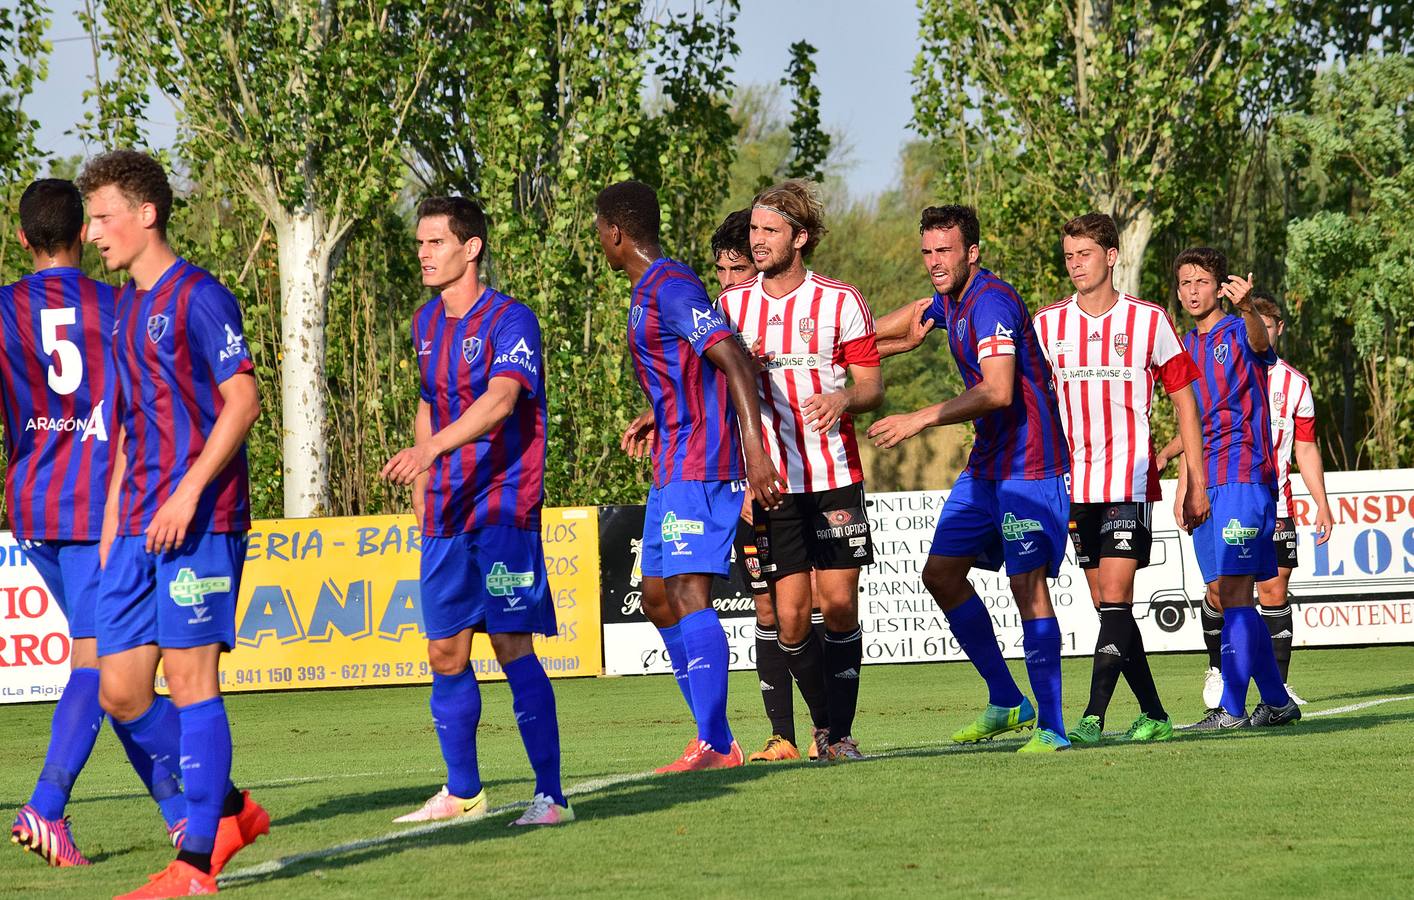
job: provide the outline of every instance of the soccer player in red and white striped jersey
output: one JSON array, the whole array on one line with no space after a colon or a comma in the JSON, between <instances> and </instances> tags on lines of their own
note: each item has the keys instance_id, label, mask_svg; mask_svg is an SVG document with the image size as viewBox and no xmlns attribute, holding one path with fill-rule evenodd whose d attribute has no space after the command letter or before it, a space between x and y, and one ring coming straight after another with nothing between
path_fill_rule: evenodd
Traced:
<instances>
[{"instance_id":1,"label":"soccer player in red and white striped jersey","mask_svg":"<svg viewBox=\"0 0 1414 900\"><path fill-rule=\"evenodd\" d=\"M1064 261L1077 292L1037 313L1033 324L1054 376L1060 410L1071 451L1071 539L1100 617L1089 701L1082 719L1068 735L1072 743L1093 744L1102 736L1106 710L1120 675L1124 674L1139 702L1142 713L1128 731L1131 740L1164 740L1172 735L1172 724L1158 697L1132 608L1135 572L1149 563L1151 544L1150 517L1152 502L1161 496L1149 421L1155 382L1161 383L1175 405L1191 477L1202 483L1201 428L1191 384L1199 377L1195 364L1182 346L1165 309L1114 289L1113 271L1118 255L1118 230L1110 215L1090 212L1065 223L1063 242ZM1188 524L1195 524L1207 513L1204 493L1190 490L1184 514Z\"/></svg>"},{"instance_id":2,"label":"soccer player in red and white striped jersey","mask_svg":"<svg viewBox=\"0 0 1414 900\"><path fill-rule=\"evenodd\" d=\"M1276 458L1278 484L1275 538L1278 568L1277 577L1258 583L1257 588L1261 614L1268 627L1283 682L1288 682L1295 619L1288 598L1288 584L1292 571L1298 564L1298 541L1292 506L1290 466L1294 454L1303 480L1316 506L1314 521L1316 544L1324 544L1329 538L1334 524L1325 489L1323 461L1315 432L1315 408L1309 380L1285 360L1280 358L1269 370L1268 383L1273 447ZM1252 304L1265 323L1274 348L1284 331L1284 319L1280 308L1270 295L1256 291ZM1305 703L1288 686L1288 694L1299 703Z\"/></svg>"},{"instance_id":3,"label":"soccer player in red and white striped jersey","mask_svg":"<svg viewBox=\"0 0 1414 900\"><path fill-rule=\"evenodd\" d=\"M748 347L757 347L763 370L759 382L767 450L789 488L780 508L768 511L757 505L752 514L763 573L770 584L779 628L778 642L789 658L791 674L803 687L820 678L824 666L830 733L816 736L821 755L834 759L860 758L852 733L862 656L862 637L858 616L858 584L861 567L873 562L861 467L851 416L877 408L884 396L873 318L857 288L809 271L804 263L824 235L823 210L809 183L789 180L759 193L753 203L749 242L758 276L723 292L717 306ZM823 650L811 629L812 569L826 630Z\"/></svg>"}]
</instances>

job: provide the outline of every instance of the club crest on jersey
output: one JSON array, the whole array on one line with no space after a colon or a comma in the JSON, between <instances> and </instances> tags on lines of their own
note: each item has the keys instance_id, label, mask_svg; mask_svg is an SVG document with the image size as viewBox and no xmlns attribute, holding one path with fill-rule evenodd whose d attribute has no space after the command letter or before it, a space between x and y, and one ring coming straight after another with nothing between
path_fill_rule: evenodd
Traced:
<instances>
[{"instance_id":1,"label":"club crest on jersey","mask_svg":"<svg viewBox=\"0 0 1414 900\"><path fill-rule=\"evenodd\" d=\"M1126 355L1130 344L1130 339L1128 333L1119 333L1113 336L1113 347L1116 354L1122 357Z\"/></svg>"},{"instance_id":2,"label":"club crest on jersey","mask_svg":"<svg viewBox=\"0 0 1414 900\"><path fill-rule=\"evenodd\" d=\"M967 329L967 321L964 317L963 319L959 319L955 327L956 339L961 342L965 337Z\"/></svg>"},{"instance_id":3,"label":"club crest on jersey","mask_svg":"<svg viewBox=\"0 0 1414 900\"><path fill-rule=\"evenodd\" d=\"M482 346L482 338L473 336L463 340L462 345L462 354L465 360L468 364L472 363L479 356Z\"/></svg>"},{"instance_id":4,"label":"club crest on jersey","mask_svg":"<svg viewBox=\"0 0 1414 900\"><path fill-rule=\"evenodd\" d=\"M1220 365L1225 365L1227 361L1229 353L1229 346L1225 343L1219 343L1213 347L1213 355L1216 362Z\"/></svg>"},{"instance_id":5,"label":"club crest on jersey","mask_svg":"<svg viewBox=\"0 0 1414 900\"><path fill-rule=\"evenodd\" d=\"M636 305L631 308L630 315L630 327L637 327L643 317L644 310L642 305Z\"/></svg>"},{"instance_id":6,"label":"club crest on jersey","mask_svg":"<svg viewBox=\"0 0 1414 900\"><path fill-rule=\"evenodd\" d=\"M147 321L147 334L151 343L155 344L160 341L167 331L170 323L170 317L165 314L158 313L149 317Z\"/></svg>"},{"instance_id":7,"label":"club crest on jersey","mask_svg":"<svg viewBox=\"0 0 1414 900\"><path fill-rule=\"evenodd\" d=\"M1277 391L1279 392L1273 392L1272 396L1273 406L1279 409L1285 406L1285 393Z\"/></svg>"},{"instance_id":8,"label":"club crest on jersey","mask_svg":"<svg viewBox=\"0 0 1414 900\"><path fill-rule=\"evenodd\" d=\"M816 323L814 317L806 317L799 320L798 325L798 331L802 339L808 339L813 336L816 330Z\"/></svg>"}]
</instances>

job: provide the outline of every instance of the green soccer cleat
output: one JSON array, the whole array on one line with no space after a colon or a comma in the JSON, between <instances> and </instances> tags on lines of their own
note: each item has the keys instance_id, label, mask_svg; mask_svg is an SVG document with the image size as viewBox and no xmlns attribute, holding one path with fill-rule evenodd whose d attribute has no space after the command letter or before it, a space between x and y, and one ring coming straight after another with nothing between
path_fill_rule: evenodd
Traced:
<instances>
[{"instance_id":1,"label":"green soccer cleat","mask_svg":"<svg viewBox=\"0 0 1414 900\"><path fill-rule=\"evenodd\" d=\"M1083 717L1075 727L1070 730L1067 737L1071 743L1084 745L1096 745L1101 741L1103 734L1103 723L1099 716L1088 715Z\"/></svg>"},{"instance_id":2,"label":"green soccer cleat","mask_svg":"<svg viewBox=\"0 0 1414 900\"><path fill-rule=\"evenodd\" d=\"M1050 753L1071 749L1071 742L1058 733L1049 729L1037 728L1027 743L1020 748L1017 753Z\"/></svg>"},{"instance_id":3,"label":"green soccer cleat","mask_svg":"<svg viewBox=\"0 0 1414 900\"><path fill-rule=\"evenodd\" d=\"M1126 739L1132 742L1148 742L1169 740L1173 734L1173 727L1170 719L1157 720L1150 718L1147 714L1141 713L1126 732Z\"/></svg>"},{"instance_id":4,"label":"green soccer cleat","mask_svg":"<svg viewBox=\"0 0 1414 900\"><path fill-rule=\"evenodd\" d=\"M1036 713L1030 701L1024 698L1019 706L1008 708L990 704L972 723L952 735L951 740L957 743L974 743L995 738L1000 735L1034 727L1036 720Z\"/></svg>"}]
</instances>

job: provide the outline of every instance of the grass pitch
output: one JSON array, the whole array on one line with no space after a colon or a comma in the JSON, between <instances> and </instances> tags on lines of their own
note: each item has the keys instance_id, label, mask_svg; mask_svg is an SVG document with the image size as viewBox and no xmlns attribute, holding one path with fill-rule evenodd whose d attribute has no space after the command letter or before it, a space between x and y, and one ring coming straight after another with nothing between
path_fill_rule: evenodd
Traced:
<instances>
[{"instance_id":1,"label":"grass pitch","mask_svg":"<svg viewBox=\"0 0 1414 900\"><path fill-rule=\"evenodd\" d=\"M511 832L509 811L484 821L413 831L390 822L438 789L443 777L424 687L229 696L236 742L235 777L272 812L273 833L233 860L221 892L248 898L484 896L713 897L774 896L938 896L949 890L996 896L1398 896L1408 891L1414 761L1414 647L1296 652L1293 682L1310 701L1307 718L1293 728L1178 737L1166 744L1133 746L1118 742L1055 756L1017 757L1020 739L954 749L946 736L976 713L985 694L966 664L866 667L855 734L874 759L849 765L778 764L671 777L636 777L675 756L692 733L685 707L668 676L557 681L566 777L580 821L564 828ZM132 889L171 858L160 819L106 728L70 806L80 847L97 863L89 869L50 870L9 844L0 849L0 896L98 897ZM479 757L493 807L529 799L532 785L504 684L486 685ZM52 706L0 707L0 800L9 816L27 797L41 762ZM1200 715L1201 657L1185 654L1154 659L1156 679L1177 722ZM731 683L732 724L747 751L759 746L767 731L752 673L737 673ZM1089 659L1065 661L1066 718L1078 719L1088 689ZM1122 684L1106 727L1123 731L1137 711Z\"/></svg>"}]
</instances>

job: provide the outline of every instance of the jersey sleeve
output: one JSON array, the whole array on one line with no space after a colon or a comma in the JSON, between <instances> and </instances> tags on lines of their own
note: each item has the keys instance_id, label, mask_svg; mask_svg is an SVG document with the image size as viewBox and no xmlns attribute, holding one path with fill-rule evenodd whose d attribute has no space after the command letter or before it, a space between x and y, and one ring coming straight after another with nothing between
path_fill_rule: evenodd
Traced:
<instances>
[{"instance_id":1,"label":"jersey sleeve","mask_svg":"<svg viewBox=\"0 0 1414 900\"><path fill-rule=\"evenodd\" d=\"M529 308L516 303L504 313L495 324L491 338L493 356L489 377L508 377L518 382L530 397L538 396L542 358L541 332L538 320Z\"/></svg>"},{"instance_id":2,"label":"jersey sleeve","mask_svg":"<svg viewBox=\"0 0 1414 900\"><path fill-rule=\"evenodd\" d=\"M236 298L225 287L213 280L203 283L190 301L188 328L188 338L195 358L204 362L213 374L215 383L220 384L237 374L253 371L253 365L243 333L242 319Z\"/></svg>"},{"instance_id":3,"label":"jersey sleeve","mask_svg":"<svg viewBox=\"0 0 1414 900\"><path fill-rule=\"evenodd\" d=\"M1315 427L1315 410L1313 397L1308 385L1304 385L1294 414L1294 440L1305 442L1315 442L1316 438Z\"/></svg>"},{"instance_id":4,"label":"jersey sleeve","mask_svg":"<svg viewBox=\"0 0 1414 900\"><path fill-rule=\"evenodd\" d=\"M835 361L842 366L854 365L876 367L881 364L873 318L862 297L851 292L843 304L839 332L836 341Z\"/></svg>"},{"instance_id":5,"label":"jersey sleeve","mask_svg":"<svg viewBox=\"0 0 1414 900\"><path fill-rule=\"evenodd\" d=\"M694 352L699 356L704 355L710 347L733 333L721 314L711 303L701 286L690 283L685 279L672 278L660 289L658 313L665 330L690 344Z\"/></svg>"},{"instance_id":6,"label":"jersey sleeve","mask_svg":"<svg viewBox=\"0 0 1414 900\"><path fill-rule=\"evenodd\" d=\"M1150 363L1167 393L1171 394L1199 379L1199 373L1196 365L1179 340L1167 313L1160 313L1155 335Z\"/></svg>"},{"instance_id":7,"label":"jersey sleeve","mask_svg":"<svg viewBox=\"0 0 1414 900\"><path fill-rule=\"evenodd\" d=\"M919 322L931 321L945 332L947 328L945 299L935 291L931 304L924 310Z\"/></svg>"},{"instance_id":8,"label":"jersey sleeve","mask_svg":"<svg viewBox=\"0 0 1414 900\"><path fill-rule=\"evenodd\" d=\"M1016 355L1016 335L1026 324L1021 304L1003 293L989 290L974 300L969 317L972 337L975 342L978 364L989 357Z\"/></svg>"},{"instance_id":9,"label":"jersey sleeve","mask_svg":"<svg viewBox=\"0 0 1414 900\"><path fill-rule=\"evenodd\" d=\"M422 315L420 311L413 318L410 327L411 340L415 356L414 360L419 370L419 395L421 400L430 404L434 402L434 396L428 384L422 360L424 350L420 327Z\"/></svg>"}]
</instances>

